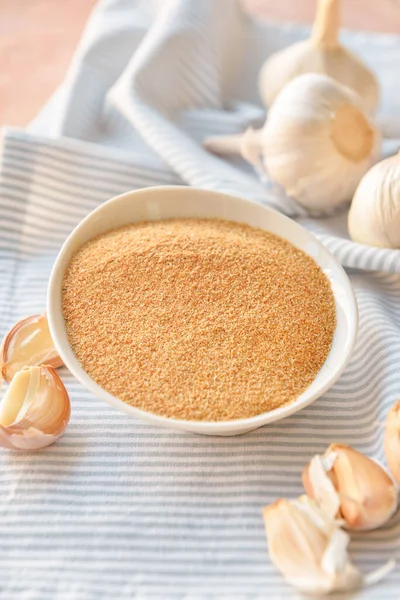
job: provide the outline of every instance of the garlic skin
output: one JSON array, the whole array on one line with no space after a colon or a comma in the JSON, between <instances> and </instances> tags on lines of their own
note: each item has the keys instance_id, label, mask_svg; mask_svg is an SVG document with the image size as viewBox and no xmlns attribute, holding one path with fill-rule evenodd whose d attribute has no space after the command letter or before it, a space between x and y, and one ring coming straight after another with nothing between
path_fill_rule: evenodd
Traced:
<instances>
[{"instance_id":1,"label":"garlic skin","mask_svg":"<svg viewBox=\"0 0 400 600\"><path fill-rule=\"evenodd\" d=\"M336 591L350 590L374 583L379 580L395 566L392 560L379 570L364 577L350 561L347 550L350 539L347 533L340 528L340 524L324 512L311 500L304 495L295 500L280 499L263 509L263 516L268 542L269 554L272 562L281 573L286 581L303 593L313 594L321 596Z\"/></svg>"},{"instance_id":2,"label":"garlic skin","mask_svg":"<svg viewBox=\"0 0 400 600\"><path fill-rule=\"evenodd\" d=\"M387 464L390 471L396 482L400 485L400 401L398 401L391 409L388 414L386 420L386 424L384 438L384 447Z\"/></svg>"},{"instance_id":3,"label":"garlic skin","mask_svg":"<svg viewBox=\"0 0 400 600\"><path fill-rule=\"evenodd\" d=\"M340 23L339 6L339 0L318 0L316 16L311 37L307 40L296 43L274 54L264 63L259 76L259 88L260 94L266 106L271 106L280 92L288 82L300 75L307 73L316 73L328 75L340 83L352 89L360 95L362 106L366 112L372 114L376 111L379 101L379 86L376 78L370 69L356 56L338 42L338 35Z\"/></svg>"},{"instance_id":4,"label":"garlic skin","mask_svg":"<svg viewBox=\"0 0 400 600\"><path fill-rule=\"evenodd\" d=\"M15 374L24 366L47 364L55 368L59 367L63 364L53 344L50 333L46 316L44 315L33 315L19 321L5 336L0 349L0 373L6 382L10 382Z\"/></svg>"},{"instance_id":5,"label":"garlic skin","mask_svg":"<svg viewBox=\"0 0 400 600\"><path fill-rule=\"evenodd\" d=\"M297 200L299 204L313 211L330 210L351 199L362 177L376 159L379 153L380 137L378 130L361 109L359 97L351 90L324 75L306 74L291 81L280 93L269 111L267 120L263 128L257 131L249 129L243 135L217 136L205 138L204 148L219 155L238 154L283 187L288 195Z\"/></svg>"},{"instance_id":6,"label":"garlic skin","mask_svg":"<svg viewBox=\"0 0 400 600\"><path fill-rule=\"evenodd\" d=\"M64 385L52 366L42 365L25 367L14 376L0 403L0 446L15 450L23 451L36 450L50 445L62 435L70 419L70 400Z\"/></svg>"},{"instance_id":7,"label":"garlic skin","mask_svg":"<svg viewBox=\"0 0 400 600\"><path fill-rule=\"evenodd\" d=\"M329 515L334 518L340 518L344 520L347 528L353 530L371 530L380 527L396 512L398 499L397 487L392 479L382 466L349 446L334 443L330 445L323 456L316 455L304 469L302 478L304 487L308 496L312 499Z\"/></svg>"},{"instance_id":8,"label":"garlic skin","mask_svg":"<svg viewBox=\"0 0 400 600\"><path fill-rule=\"evenodd\" d=\"M361 178L371 165L377 155L379 147L379 135L377 130L362 110L357 95L350 90L324 75L308 74L295 79L284 88L269 111L267 120L261 134L262 159L268 175L282 186L288 195L293 197L306 208L317 210L330 209L350 200Z\"/></svg>"},{"instance_id":9,"label":"garlic skin","mask_svg":"<svg viewBox=\"0 0 400 600\"><path fill-rule=\"evenodd\" d=\"M356 242L367 245L386 248L400 248L400 153L375 164L362 178L354 194L348 217L348 226L350 237Z\"/></svg>"}]
</instances>

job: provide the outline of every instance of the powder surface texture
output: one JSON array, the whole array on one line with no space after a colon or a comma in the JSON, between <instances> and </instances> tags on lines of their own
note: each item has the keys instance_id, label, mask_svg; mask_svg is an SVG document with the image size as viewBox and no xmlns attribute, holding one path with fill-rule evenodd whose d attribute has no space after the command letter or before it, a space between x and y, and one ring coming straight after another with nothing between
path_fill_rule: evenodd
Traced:
<instances>
[{"instance_id":1,"label":"powder surface texture","mask_svg":"<svg viewBox=\"0 0 400 600\"><path fill-rule=\"evenodd\" d=\"M150 412L177 419L217 421L245 418L266 412L294 401L313 381L326 359L331 347L336 324L334 297L328 280L314 260L281 238L249 226L221 220L176 219L139 223L111 231L85 244L73 258L66 272L63 285L63 311L70 343L77 358L84 369L99 385L128 404Z\"/></svg>"}]
</instances>

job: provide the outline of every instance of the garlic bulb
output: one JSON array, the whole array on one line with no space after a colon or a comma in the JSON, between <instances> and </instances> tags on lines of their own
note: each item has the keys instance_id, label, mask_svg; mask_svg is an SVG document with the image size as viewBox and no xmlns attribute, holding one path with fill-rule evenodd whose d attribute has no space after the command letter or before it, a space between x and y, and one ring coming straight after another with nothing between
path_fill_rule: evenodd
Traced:
<instances>
[{"instance_id":1,"label":"garlic bulb","mask_svg":"<svg viewBox=\"0 0 400 600\"><path fill-rule=\"evenodd\" d=\"M326 76L309 74L299 77L285 87L270 110L267 121L262 131L261 140L263 151L263 162L270 177L282 185L287 193L307 208L316 209L332 208L351 198L362 176L370 166L377 149L378 136L376 130L360 108L357 96L353 92Z\"/></svg>"},{"instance_id":2,"label":"garlic bulb","mask_svg":"<svg viewBox=\"0 0 400 600\"><path fill-rule=\"evenodd\" d=\"M15 374L24 366L45 364L50 365L56 368L62 365L62 361L54 347L50 334L47 319L45 315L33 315L18 322L6 335L0 349L0 373L7 382L10 382Z\"/></svg>"},{"instance_id":3,"label":"garlic bulb","mask_svg":"<svg viewBox=\"0 0 400 600\"><path fill-rule=\"evenodd\" d=\"M398 484L400 484L400 400L391 409L387 415L384 440L384 445L387 464L391 473Z\"/></svg>"},{"instance_id":4,"label":"garlic bulb","mask_svg":"<svg viewBox=\"0 0 400 600\"><path fill-rule=\"evenodd\" d=\"M362 575L349 559L347 549L350 540L348 534L341 529L338 522L324 512L311 500L304 495L295 500L280 499L271 505L264 508L263 515L268 541L269 554L272 562L288 582L303 593L324 595L334 591L354 589L377 582L395 566L391 560L382 568L366 577Z\"/></svg>"},{"instance_id":5,"label":"garlic bulb","mask_svg":"<svg viewBox=\"0 0 400 600\"><path fill-rule=\"evenodd\" d=\"M59 438L67 426L70 416L70 403L68 394L62 382L53 367L46 365L25 367L15 374L0 404L0 445L7 448L26 451L39 449L51 444Z\"/></svg>"},{"instance_id":6,"label":"garlic bulb","mask_svg":"<svg viewBox=\"0 0 400 600\"><path fill-rule=\"evenodd\" d=\"M225 136L206 139L204 144L207 149L222 154L238 152L248 161L265 169L269 177L281 185L287 193L307 208L315 210L330 209L351 199L361 178L371 165L378 152L379 138L377 130L360 108L359 97L353 92L325 75L307 74L293 80L282 90L270 110L264 127L258 132L248 132L243 136Z\"/></svg>"},{"instance_id":7,"label":"garlic bulb","mask_svg":"<svg viewBox=\"0 0 400 600\"><path fill-rule=\"evenodd\" d=\"M316 17L311 37L307 40L296 43L274 54L264 63L259 76L259 86L260 94L266 106L271 106L280 92L288 82L296 77L305 73L317 73L327 75L357 92L360 96L362 105L366 112L371 113L376 111L379 100L379 86L376 78L370 69L356 56L338 42L339 19L339 0L318 0Z\"/></svg>"},{"instance_id":8,"label":"garlic bulb","mask_svg":"<svg viewBox=\"0 0 400 600\"><path fill-rule=\"evenodd\" d=\"M315 455L303 472L303 484L307 494L330 516L344 519L347 528L355 530L370 530L380 527L393 515L397 508L397 487L387 472L379 464L348 446L339 444L331 444L323 456Z\"/></svg>"},{"instance_id":9,"label":"garlic bulb","mask_svg":"<svg viewBox=\"0 0 400 600\"><path fill-rule=\"evenodd\" d=\"M400 248L400 153L376 164L364 175L355 192L348 217L348 225L350 237L356 242L372 246L391 248Z\"/></svg>"}]
</instances>

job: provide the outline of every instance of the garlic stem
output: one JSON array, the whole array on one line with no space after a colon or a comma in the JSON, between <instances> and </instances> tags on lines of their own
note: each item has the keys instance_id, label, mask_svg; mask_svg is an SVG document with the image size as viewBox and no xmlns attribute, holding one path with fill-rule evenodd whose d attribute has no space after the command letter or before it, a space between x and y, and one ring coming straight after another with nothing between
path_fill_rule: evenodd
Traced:
<instances>
[{"instance_id":1,"label":"garlic stem","mask_svg":"<svg viewBox=\"0 0 400 600\"><path fill-rule=\"evenodd\" d=\"M325 49L335 49L338 45L338 34L340 26L340 19L339 0L318 0L317 5L316 15L312 31L311 38L317 45Z\"/></svg>"},{"instance_id":2,"label":"garlic stem","mask_svg":"<svg viewBox=\"0 0 400 600\"><path fill-rule=\"evenodd\" d=\"M224 135L214 136L206 138L203 144L204 148L209 151L216 154L221 155L234 155L241 154L241 150L244 136L244 134L236 134L232 135Z\"/></svg>"},{"instance_id":3,"label":"garlic stem","mask_svg":"<svg viewBox=\"0 0 400 600\"><path fill-rule=\"evenodd\" d=\"M248 162L254 166L262 170L262 151L261 140L262 130L254 130L250 127L242 134L238 134L226 136L217 136L206 138L203 145L209 151L219 155L235 155L239 154Z\"/></svg>"}]
</instances>

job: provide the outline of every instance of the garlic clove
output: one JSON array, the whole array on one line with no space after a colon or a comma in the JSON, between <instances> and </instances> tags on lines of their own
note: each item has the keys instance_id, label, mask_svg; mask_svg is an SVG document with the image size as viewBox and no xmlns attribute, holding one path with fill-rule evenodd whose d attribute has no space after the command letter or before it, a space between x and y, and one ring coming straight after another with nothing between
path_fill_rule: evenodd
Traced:
<instances>
[{"instance_id":1,"label":"garlic clove","mask_svg":"<svg viewBox=\"0 0 400 600\"><path fill-rule=\"evenodd\" d=\"M400 484L400 400L391 408L387 416L384 439L384 446L387 464L391 473L398 484Z\"/></svg>"},{"instance_id":2,"label":"garlic clove","mask_svg":"<svg viewBox=\"0 0 400 600\"><path fill-rule=\"evenodd\" d=\"M263 515L268 542L269 554L272 562L288 582L303 593L324 595L335 591L355 589L377 581L395 566L391 561L381 569L365 578L351 562L347 552L350 536L340 528L340 523L328 515L305 495L295 500L280 499L271 505L264 508Z\"/></svg>"},{"instance_id":3,"label":"garlic clove","mask_svg":"<svg viewBox=\"0 0 400 600\"><path fill-rule=\"evenodd\" d=\"M64 385L52 366L43 365L37 366L24 367L18 372L14 376L0 403L0 446L16 450L35 450L50 445L62 435L69 421L70 415L70 402L68 394Z\"/></svg>"},{"instance_id":4,"label":"garlic clove","mask_svg":"<svg viewBox=\"0 0 400 600\"><path fill-rule=\"evenodd\" d=\"M355 191L348 217L348 226L350 237L355 241L362 244L378 247L393 248L400 248L400 153L376 164L364 175Z\"/></svg>"},{"instance_id":5,"label":"garlic clove","mask_svg":"<svg viewBox=\"0 0 400 600\"><path fill-rule=\"evenodd\" d=\"M326 50L330 50L335 51L338 47L338 41L340 25L340 4L339 0L317 0L315 20L312 28L311 39L315 44L317 46Z\"/></svg>"},{"instance_id":6,"label":"garlic clove","mask_svg":"<svg viewBox=\"0 0 400 600\"><path fill-rule=\"evenodd\" d=\"M370 69L356 56L338 42L340 22L339 7L339 0L318 0L315 20L311 36L308 40L301 41L287 47L270 56L265 62L260 72L259 79L259 86L260 94L266 106L271 106L283 88L296 77L306 73L317 73L327 75L358 93L363 107L369 113L375 112L379 102L379 87L377 79Z\"/></svg>"},{"instance_id":7,"label":"garlic clove","mask_svg":"<svg viewBox=\"0 0 400 600\"><path fill-rule=\"evenodd\" d=\"M332 517L343 518L348 529L359 530L370 530L380 527L393 515L397 508L397 489L395 483L381 465L348 446L339 444L331 444L323 456L315 456L306 467L303 473L303 484L308 495L325 511Z\"/></svg>"},{"instance_id":8,"label":"garlic clove","mask_svg":"<svg viewBox=\"0 0 400 600\"><path fill-rule=\"evenodd\" d=\"M327 593L335 589L335 574L327 573L321 563L330 539L337 531L347 542L344 546L348 543L348 536L337 527L333 519L328 519L312 501L308 502L308 507L300 500L292 500L280 499L263 510L263 515L268 542L268 549L271 561L289 583L301 591L308 593ZM356 584L360 583L356 577Z\"/></svg>"},{"instance_id":9,"label":"garlic clove","mask_svg":"<svg viewBox=\"0 0 400 600\"><path fill-rule=\"evenodd\" d=\"M53 345L48 325L47 319L45 315L33 315L18 322L6 335L0 349L0 367L2 375L6 382L10 382L15 374L24 366L47 364L56 368L62 365L62 361Z\"/></svg>"}]
</instances>

